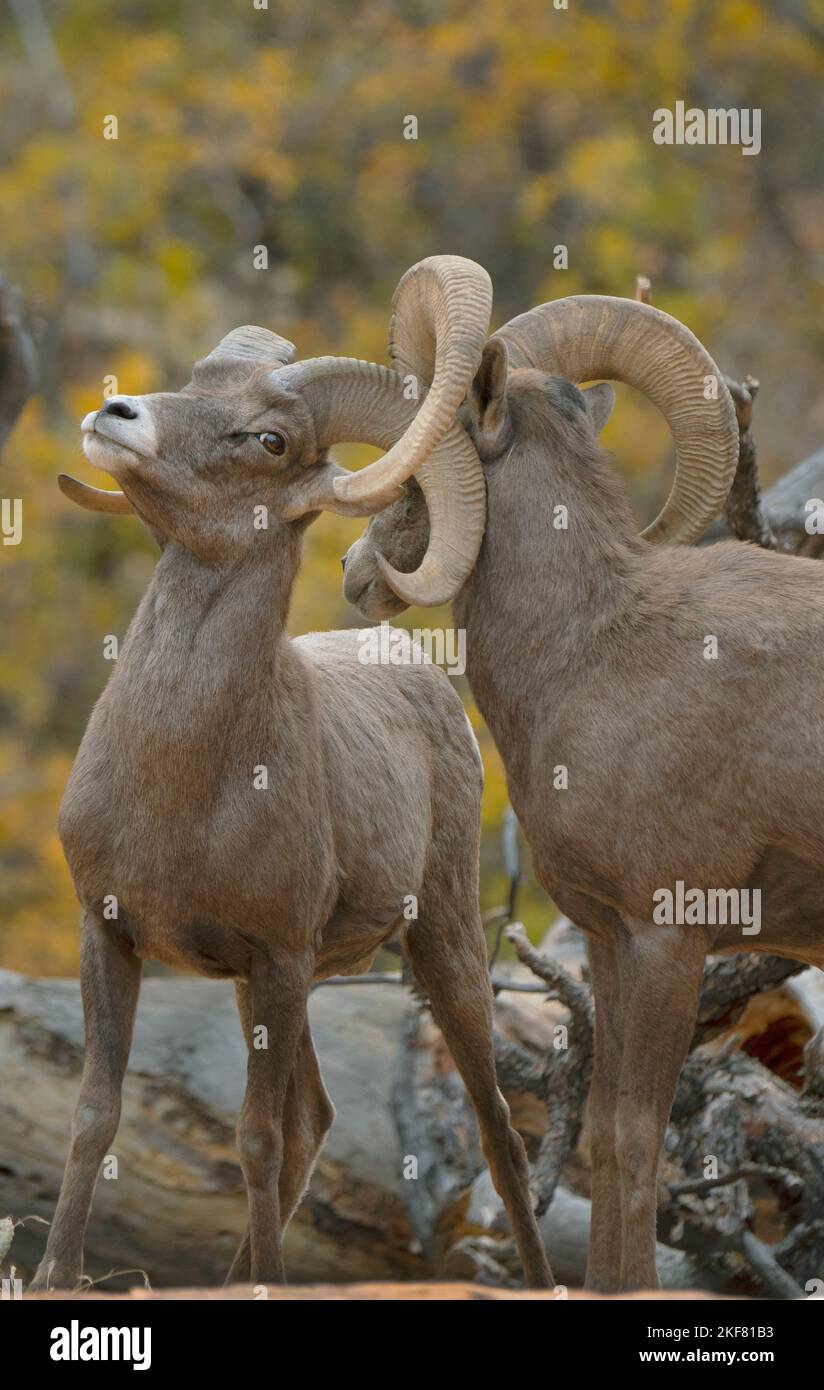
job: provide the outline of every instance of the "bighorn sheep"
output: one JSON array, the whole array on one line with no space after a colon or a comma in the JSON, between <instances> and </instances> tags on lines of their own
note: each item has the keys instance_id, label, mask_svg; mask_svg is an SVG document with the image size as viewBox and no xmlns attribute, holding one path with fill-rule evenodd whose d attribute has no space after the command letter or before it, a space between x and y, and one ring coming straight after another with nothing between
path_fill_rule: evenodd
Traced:
<instances>
[{"instance_id":1,"label":"bighorn sheep","mask_svg":"<svg viewBox=\"0 0 824 1390\"><path fill-rule=\"evenodd\" d=\"M594 1207L587 1282L598 1289L655 1286L656 1167L678 1075L692 1034L705 953L756 950L824 964L824 710L824 587L820 565L731 541L702 549L670 543L694 541L719 510L738 458L735 415L719 371L691 333L663 312L634 301L582 295L544 305L511 321L490 338L460 417L483 463L487 493L485 535L477 547L483 504L471 533L440 534L439 547L461 549L468 578L449 594L418 567L431 539L427 505L437 459L406 484L404 497L374 518L345 561L345 593L367 617L388 618L410 604L453 600L454 622L466 630L467 677L506 765L511 800L530 843L538 879L564 912L587 933L596 1008L596 1056L590 1103ZM677 458L674 490L658 519L639 537L624 489L596 440L614 398L609 385L577 386L600 378L623 379L647 394L662 409L675 437ZM427 341L396 337L389 345L394 368L428 379L432 369ZM761 889L761 933L731 925L733 891ZM369 468L338 485L341 497L363 496L370 483ZM666 921L667 891L679 902L678 884L691 895L681 920Z\"/></svg>"},{"instance_id":2,"label":"bighorn sheep","mask_svg":"<svg viewBox=\"0 0 824 1390\"><path fill-rule=\"evenodd\" d=\"M73 1285L81 1274L83 1236L100 1163L116 1132L143 957L234 980L248 1051L247 1086L237 1132L249 1203L249 1229L232 1266L233 1279L282 1280L282 1233L303 1192L333 1115L307 1024L306 993L318 978L363 970L383 942L398 930L476 1106L486 1158L508 1211L528 1283L545 1286L552 1280L529 1200L526 1155L496 1084L492 1048L492 995L477 899L481 762L459 699L435 665L362 665L356 631L332 632L289 641L283 631L306 526L323 507L366 515L398 490L383 475L374 496L353 506L337 499L332 483L347 475L325 455L336 440L394 446L380 464L397 481L432 456L446 473L476 476L454 519L470 531L480 475L470 444L450 422L473 376L487 329L491 290L485 273L471 263L441 256L408 271L395 296L396 320L432 337L437 364L434 386L420 412L402 400L401 381L373 363L325 358L290 365L294 347L274 333L251 327L235 330L195 367L191 383L180 392L113 398L82 422L85 454L121 482L122 493L100 491L63 477L63 492L94 511L137 513L161 543L162 556L83 739L60 811L60 832L84 914L80 972L87 1034L83 1077L60 1199L34 1287Z\"/></svg>"}]
</instances>

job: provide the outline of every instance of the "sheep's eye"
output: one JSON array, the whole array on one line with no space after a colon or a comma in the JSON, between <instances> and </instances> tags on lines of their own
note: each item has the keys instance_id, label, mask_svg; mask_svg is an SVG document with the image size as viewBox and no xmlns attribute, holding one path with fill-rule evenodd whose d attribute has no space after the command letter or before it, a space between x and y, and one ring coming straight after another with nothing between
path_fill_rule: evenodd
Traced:
<instances>
[{"instance_id":1,"label":"sheep's eye","mask_svg":"<svg viewBox=\"0 0 824 1390\"><path fill-rule=\"evenodd\" d=\"M285 452L287 445L286 437L281 433L277 431L260 433L257 437L259 441L268 452L273 455L281 455Z\"/></svg>"}]
</instances>

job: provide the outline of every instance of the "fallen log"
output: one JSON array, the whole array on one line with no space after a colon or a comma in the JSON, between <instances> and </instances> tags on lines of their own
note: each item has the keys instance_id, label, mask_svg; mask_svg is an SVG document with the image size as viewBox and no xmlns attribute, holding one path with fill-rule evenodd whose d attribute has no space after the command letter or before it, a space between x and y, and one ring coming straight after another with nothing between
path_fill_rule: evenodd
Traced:
<instances>
[{"instance_id":1,"label":"fallen log","mask_svg":"<svg viewBox=\"0 0 824 1390\"><path fill-rule=\"evenodd\" d=\"M338 1116L309 1190L286 1238L290 1281L420 1280L437 1267L443 1277L477 1276L478 1260L467 1258L467 1247L490 1231L496 1253L506 1246L506 1224L479 1154L474 1118L439 1032L402 989L351 985L347 989L317 990L310 1001L313 1033ZM144 985L124 1098L123 1119L114 1147L118 1177L100 1180L87 1233L86 1270L101 1294L130 1286L139 1275L109 1271L144 1271L155 1289L181 1283L210 1287L222 1282L246 1221L245 1196L234 1148L235 1115L242 1095L244 1056L231 987L224 982L150 978ZM79 1077L84 1032L76 981L38 980L0 971L0 1213L10 1212L17 1223L8 1259L25 1284L39 1261L58 1190ZM560 1187L540 1225L562 1284L581 1285L586 1267L589 1201ZM513 1045L543 1048L564 1011L535 997L505 994L498 1000L498 1026ZM427 1157L420 1111L400 1143L392 1122L392 1090L396 1109L402 1095L431 1107L430 1132L454 1136L448 1157L435 1142ZM534 1155L547 1116L543 1099L512 1094L513 1115ZM701 1283L700 1267L690 1257L660 1248L662 1282L680 1290ZM399 1085L409 1055L408 1034L420 1029L426 1042L412 1057L438 1074L437 1088ZM488 1270L512 1288L520 1277L513 1250L501 1264L493 1260ZM433 1189L437 1194L438 1236L421 1240L434 1218ZM402 1176L410 1156L418 1161L417 1181ZM432 1297L463 1297L450 1287ZM375 1298L420 1296L378 1291ZM443 1123L431 1127L436 1110Z\"/></svg>"},{"instance_id":2,"label":"fallen log","mask_svg":"<svg viewBox=\"0 0 824 1390\"><path fill-rule=\"evenodd\" d=\"M658 1264L663 1285L704 1287L783 1298L803 1297L820 1273L824 1228L818 1215L824 1206L824 1081L817 1069L822 1042L816 972L778 957L742 956L708 961L692 1052L681 1076L661 1172ZM558 1279L578 1284L584 1277L589 1220L588 1144L579 1142L592 1058L592 1021L581 935L565 920L546 938L539 956L519 929L508 932L522 962L548 985L549 1001L532 994L498 994L496 1049L499 1079L528 1150L543 1235ZM501 1204L478 1157L475 1120L440 1036L425 1011L405 1029L393 1101L405 1151L424 1157L413 1198L416 1230L438 1276L477 1279L481 1283L516 1285L520 1273Z\"/></svg>"},{"instance_id":3,"label":"fallen log","mask_svg":"<svg viewBox=\"0 0 824 1390\"><path fill-rule=\"evenodd\" d=\"M348 988L316 990L310 1003L313 1031L338 1118L287 1240L288 1270L292 1281L473 1277L491 1285L516 1286L520 1275L503 1214L480 1156L474 1117L440 1033L404 988L350 983ZM755 960L756 971L736 971L732 962L715 962L708 972L695 1068L686 1067L676 1110L665 1229L672 1246L659 1246L659 1267L665 1287L734 1288L741 1261L715 1269L702 1257L723 1250L700 1223L714 1210L729 1224L731 1196L740 1245L752 1245L745 1180L759 1164L767 1187L782 1165L802 1179L803 1201L781 1175L767 1196L779 1257L801 1282L819 1259L821 1233L815 1226L822 1129L817 1070L808 1056L807 1090L800 1095L779 1081L787 1049L786 1020L811 1038L824 1005L812 971L785 980L788 962ZM154 1285L215 1284L223 1278L245 1223L245 1198L234 1146L234 1122L243 1087L244 1053L230 985L181 978L146 980L124 1095L123 1121L113 1150L117 1175L101 1178L87 1237L87 1272L97 1279L113 1270L145 1270ZM589 1221L587 1145L575 1143L587 1086L576 1084L574 1051L591 1024L580 999L581 938L569 925L553 932L555 962L544 978L558 986L556 999L501 989L496 1006L501 1079L540 1185L549 1170L540 1161L555 1096L552 1074L565 1068L569 1112L553 1139L553 1151L567 1156L559 1185L560 1160L553 1165L551 1203L540 1224L560 1281L574 1287L584 1278ZM76 981L39 981L0 971L0 1214L50 1220L56 1200L82 1058L82 1022ZM720 1103L736 1143L714 1145L726 1161L750 1167L740 1186L697 1198L685 1190L707 1148L706 1105L718 1140ZM14 1231L13 1261L24 1280L37 1264L46 1237L39 1221L25 1219ZM775 1079L755 1059L777 1022L782 1024ZM554 1048L571 1002L579 1014L567 1050ZM782 1227L778 1208L789 1196L793 1219ZM803 1038L794 1042L789 1079L798 1063ZM125 1273L105 1286L126 1287L136 1277ZM787 1144L798 1142L807 1158L785 1154ZM763 1251L757 1243L746 1256L763 1264ZM739 1050L729 1056L731 1023ZM772 981L781 988L750 995ZM589 1069L585 1045L581 1080Z\"/></svg>"},{"instance_id":4,"label":"fallen log","mask_svg":"<svg viewBox=\"0 0 824 1390\"><path fill-rule=\"evenodd\" d=\"M245 1054L230 983L177 978L145 980L123 1099L123 1117L113 1149L118 1176L99 1179L86 1244L86 1273L97 1279L115 1269L145 1270L154 1285L222 1283L246 1223L245 1195L234 1144L234 1128L245 1079ZM346 990L316 990L310 1001L310 1018L327 1086L338 1114L306 1199L290 1227L286 1243L287 1269L291 1280L400 1280L426 1277L427 1266L416 1249L406 1203L399 1148L390 1113L389 1092L407 991L354 985ZM82 1060L83 1028L77 981L31 979L2 970L0 980L0 1216L52 1218L63 1167ZM24 1279L34 1272L45 1242L45 1226L31 1219L16 1227L11 1258ZM107 1287L124 1287L136 1281L134 1274L107 1282Z\"/></svg>"}]
</instances>

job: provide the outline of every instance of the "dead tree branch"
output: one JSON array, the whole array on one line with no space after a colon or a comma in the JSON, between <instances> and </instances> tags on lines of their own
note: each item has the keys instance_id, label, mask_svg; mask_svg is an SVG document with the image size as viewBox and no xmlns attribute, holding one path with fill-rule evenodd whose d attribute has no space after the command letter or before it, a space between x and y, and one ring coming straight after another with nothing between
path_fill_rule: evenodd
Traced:
<instances>
[{"instance_id":1,"label":"dead tree branch","mask_svg":"<svg viewBox=\"0 0 824 1390\"><path fill-rule=\"evenodd\" d=\"M752 427L753 406L759 387L758 381L748 375L741 384L728 377L725 381L734 402L739 432L739 456L737 468L724 508L725 520L732 535L741 540L750 541L766 549L778 549L778 543L763 508L757 469L757 452Z\"/></svg>"},{"instance_id":2,"label":"dead tree branch","mask_svg":"<svg viewBox=\"0 0 824 1390\"><path fill-rule=\"evenodd\" d=\"M0 452L37 382L37 359L32 337L25 323L19 292L0 276Z\"/></svg>"}]
</instances>

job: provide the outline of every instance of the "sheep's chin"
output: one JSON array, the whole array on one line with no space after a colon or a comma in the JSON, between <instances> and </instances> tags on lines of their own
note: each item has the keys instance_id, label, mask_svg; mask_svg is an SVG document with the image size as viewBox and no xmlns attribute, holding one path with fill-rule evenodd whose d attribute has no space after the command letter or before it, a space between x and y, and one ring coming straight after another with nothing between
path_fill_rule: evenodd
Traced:
<instances>
[{"instance_id":1,"label":"sheep's chin","mask_svg":"<svg viewBox=\"0 0 824 1390\"><path fill-rule=\"evenodd\" d=\"M378 576L370 582L357 598L355 605L363 617L371 622L384 621L394 618L406 610L407 606Z\"/></svg>"},{"instance_id":2,"label":"sheep's chin","mask_svg":"<svg viewBox=\"0 0 824 1390\"><path fill-rule=\"evenodd\" d=\"M139 463L142 456L126 446L96 433L89 432L83 435L82 445L84 453L91 464L114 477L118 476L118 465L129 467Z\"/></svg>"}]
</instances>

